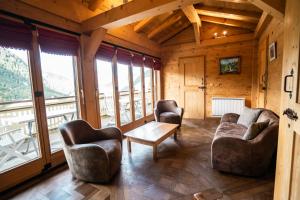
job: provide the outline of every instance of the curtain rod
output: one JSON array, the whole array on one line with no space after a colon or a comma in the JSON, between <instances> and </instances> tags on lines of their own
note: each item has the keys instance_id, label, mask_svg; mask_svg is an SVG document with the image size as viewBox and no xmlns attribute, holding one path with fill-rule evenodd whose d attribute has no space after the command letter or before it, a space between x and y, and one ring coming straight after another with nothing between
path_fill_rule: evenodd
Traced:
<instances>
[{"instance_id":1,"label":"curtain rod","mask_svg":"<svg viewBox=\"0 0 300 200\"><path fill-rule=\"evenodd\" d=\"M80 33L74 32L69 30L52 25L36 20L21 16L4 10L0 9L0 14L1 14L14 18L24 21L25 24L35 24L39 25L53 29L64 32L70 34L74 35L79 36L82 34ZM114 44L109 42L104 41L101 43L105 43L115 47L120 48L137 53L147 56L159 59L159 57L154 56L144 53L135 50L129 49L129 48Z\"/></svg>"}]
</instances>

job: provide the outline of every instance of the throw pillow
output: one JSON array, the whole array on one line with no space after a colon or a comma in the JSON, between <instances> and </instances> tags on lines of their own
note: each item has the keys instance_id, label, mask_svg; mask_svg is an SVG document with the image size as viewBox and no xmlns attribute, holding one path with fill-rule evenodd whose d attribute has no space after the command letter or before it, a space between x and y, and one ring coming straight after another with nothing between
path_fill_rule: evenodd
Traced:
<instances>
[{"instance_id":1,"label":"throw pillow","mask_svg":"<svg viewBox=\"0 0 300 200\"><path fill-rule=\"evenodd\" d=\"M244 140L251 140L253 139L260 133L268 126L270 120L267 120L267 121L255 123L252 123L247 130L243 137Z\"/></svg>"},{"instance_id":2,"label":"throw pillow","mask_svg":"<svg viewBox=\"0 0 300 200\"><path fill-rule=\"evenodd\" d=\"M260 114L262 110L260 109L253 109L246 107L245 107L239 118L237 122L237 124L240 124L246 126L248 128L252 123L256 122L256 121Z\"/></svg>"}]
</instances>

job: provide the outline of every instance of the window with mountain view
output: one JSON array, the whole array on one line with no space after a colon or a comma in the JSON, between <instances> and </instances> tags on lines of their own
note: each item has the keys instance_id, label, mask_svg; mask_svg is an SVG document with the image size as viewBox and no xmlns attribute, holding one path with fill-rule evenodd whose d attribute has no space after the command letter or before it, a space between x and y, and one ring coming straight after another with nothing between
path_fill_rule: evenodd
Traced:
<instances>
[{"instance_id":1,"label":"window with mountain view","mask_svg":"<svg viewBox=\"0 0 300 200\"><path fill-rule=\"evenodd\" d=\"M69 56L52 54L41 52L41 62L44 91L47 119L50 144L52 152L62 149L62 142L60 138L58 128L59 124L63 123L67 121L73 120L78 118L77 106L76 89L76 64L75 60L73 56Z\"/></svg>"},{"instance_id":2,"label":"window with mountain view","mask_svg":"<svg viewBox=\"0 0 300 200\"><path fill-rule=\"evenodd\" d=\"M108 61L98 59L96 60L97 72L97 77L99 98L101 123L101 127L103 128L111 126L116 126L115 109L114 91L113 80L112 63Z\"/></svg>"},{"instance_id":3,"label":"window with mountain view","mask_svg":"<svg viewBox=\"0 0 300 200\"><path fill-rule=\"evenodd\" d=\"M38 134L36 126L36 121L34 109L32 87L29 63L28 62L28 54L26 50L19 50L0 47L0 173L6 170L13 168L37 158L41 155L38 149Z\"/></svg>"}]
</instances>

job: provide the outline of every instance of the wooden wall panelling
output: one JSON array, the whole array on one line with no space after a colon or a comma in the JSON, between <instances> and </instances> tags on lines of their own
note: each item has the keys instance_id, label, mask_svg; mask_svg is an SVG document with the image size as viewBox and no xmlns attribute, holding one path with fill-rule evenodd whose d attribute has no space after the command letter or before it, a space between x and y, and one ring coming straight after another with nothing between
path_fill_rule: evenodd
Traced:
<instances>
[{"instance_id":1,"label":"wooden wall panelling","mask_svg":"<svg viewBox=\"0 0 300 200\"><path fill-rule=\"evenodd\" d=\"M265 51L268 51L268 47L272 42L276 42L277 52L277 58L271 62L269 62L269 58L267 58L268 66L268 75L267 90L266 103L265 107L274 111L275 113L280 114L280 106L281 86L282 63L283 51L283 23L282 21L275 18L273 18L271 22L264 32L261 35L258 42L259 48L258 46L259 50L268 36L269 40L269 42L265 45L266 47ZM260 62L261 61L259 57L258 58L258 62Z\"/></svg>"},{"instance_id":2,"label":"wooden wall panelling","mask_svg":"<svg viewBox=\"0 0 300 200\"><path fill-rule=\"evenodd\" d=\"M193 44L181 44L162 47L162 57L164 66L163 69L163 90L164 98L169 99L174 99L180 103L179 95L180 93L180 84L178 80L179 70L178 58L203 55L205 56L206 76L206 116L211 117L211 98L215 96L232 97L242 97L246 98L246 105L251 107L251 97L252 79L253 57L253 50L256 46L252 36L250 40L241 42L237 40L237 41L231 44L216 44L216 45L207 47L202 45L204 42L198 47ZM241 56L241 74L225 75L219 75L219 57L228 57L230 56Z\"/></svg>"}]
</instances>

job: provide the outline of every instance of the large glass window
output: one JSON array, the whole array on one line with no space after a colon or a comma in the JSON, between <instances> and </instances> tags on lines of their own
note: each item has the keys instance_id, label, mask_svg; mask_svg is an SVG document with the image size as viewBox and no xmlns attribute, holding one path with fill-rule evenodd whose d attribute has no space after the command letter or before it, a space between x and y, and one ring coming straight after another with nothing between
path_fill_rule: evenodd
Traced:
<instances>
[{"instance_id":1,"label":"large glass window","mask_svg":"<svg viewBox=\"0 0 300 200\"><path fill-rule=\"evenodd\" d=\"M67 56L51 54L41 52L41 62L43 82L46 109L48 128L49 138L50 142L51 152L59 150L62 148L62 143L58 127L62 123L68 121L73 120L78 118L77 106L76 89L76 75L75 71L76 67L76 63L73 56Z\"/></svg>"},{"instance_id":2,"label":"large glass window","mask_svg":"<svg viewBox=\"0 0 300 200\"><path fill-rule=\"evenodd\" d=\"M138 66L133 66L132 70L133 74L133 86L134 92L133 90L134 96L134 102L135 114L135 118L136 120L142 118L143 116L143 100L142 91L143 93L142 84L141 76L142 72L142 68Z\"/></svg>"},{"instance_id":3,"label":"large glass window","mask_svg":"<svg viewBox=\"0 0 300 200\"><path fill-rule=\"evenodd\" d=\"M118 63L117 65L118 73L117 71L118 77L118 83L119 99L120 113L120 117L121 125L127 124L132 121L131 113L130 94L130 87L129 80L130 82L129 71L129 66L127 65Z\"/></svg>"},{"instance_id":4,"label":"large glass window","mask_svg":"<svg viewBox=\"0 0 300 200\"><path fill-rule=\"evenodd\" d=\"M97 59L96 61L97 67L97 78L98 82L99 98L100 109L101 121L101 127L103 128L111 126L116 126L115 108L114 91L113 78L112 63L107 61Z\"/></svg>"},{"instance_id":5,"label":"large glass window","mask_svg":"<svg viewBox=\"0 0 300 200\"><path fill-rule=\"evenodd\" d=\"M144 70L145 89L145 95L146 111L146 115L149 115L153 113L153 106L152 89L152 74L153 72L151 68L149 68L145 67Z\"/></svg>"},{"instance_id":6,"label":"large glass window","mask_svg":"<svg viewBox=\"0 0 300 200\"><path fill-rule=\"evenodd\" d=\"M28 52L24 50L9 49L0 47L0 173L7 170L28 162L39 157L40 157L38 138L38 131L36 127L36 121L34 109L32 87L29 63L28 62Z\"/></svg>"}]
</instances>

